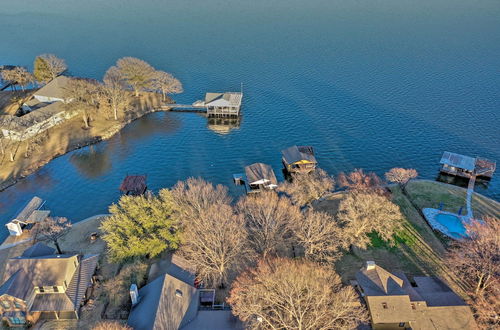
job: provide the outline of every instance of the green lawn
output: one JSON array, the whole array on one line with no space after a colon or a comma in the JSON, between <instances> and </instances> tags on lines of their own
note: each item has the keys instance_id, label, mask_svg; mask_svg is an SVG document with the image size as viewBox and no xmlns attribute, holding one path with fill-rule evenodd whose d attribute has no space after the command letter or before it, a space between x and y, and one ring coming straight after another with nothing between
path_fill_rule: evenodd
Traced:
<instances>
[{"instance_id":1,"label":"green lawn","mask_svg":"<svg viewBox=\"0 0 500 330\"><path fill-rule=\"evenodd\" d=\"M366 250L354 249L345 254L336 264L336 269L345 282L353 278L356 271L360 269L367 260L371 260L390 271L402 271L409 275L432 275L441 277L445 280L458 292L462 291L460 280L453 277L443 262L443 257L445 256L447 239L434 232L412 204L419 208L430 207L438 208L440 202L444 203L444 209L453 212L457 212L461 205L465 207L465 189L455 186L422 180L409 183L407 190L412 202L403 194L398 186L390 186L393 202L399 205L404 216L403 223L403 230L395 237L396 245L392 246L382 240L375 234L370 234L372 241L372 246ZM499 217L500 211L500 204L478 194L474 194L473 201L473 208L475 216L487 214ZM314 205L314 209L336 215L339 204L343 197L344 193L337 193Z\"/></svg>"}]
</instances>

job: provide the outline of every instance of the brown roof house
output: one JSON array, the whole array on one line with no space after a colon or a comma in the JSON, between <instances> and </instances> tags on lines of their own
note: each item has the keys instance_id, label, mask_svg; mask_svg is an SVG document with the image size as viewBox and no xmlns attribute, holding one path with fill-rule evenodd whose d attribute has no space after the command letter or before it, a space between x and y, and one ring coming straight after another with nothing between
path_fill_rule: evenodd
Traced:
<instances>
[{"instance_id":1,"label":"brown roof house","mask_svg":"<svg viewBox=\"0 0 500 330\"><path fill-rule=\"evenodd\" d=\"M243 329L242 324L226 309L214 310L213 302L215 291L208 289L200 289L195 283L195 275L188 262L174 254L172 261L165 273L146 285L137 292L136 286L133 284L130 291L133 306L128 319L128 325L135 329L146 330L175 330L179 329L188 330L236 330ZM210 304L206 303L206 297L210 297Z\"/></svg>"},{"instance_id":2,"label":"brown roof house","mask_svg":"<svg viewBox=\"0 0 500 330\"><path fill-rule=\"evenodd\" d=\"M365 267L356 273L357 286L365 300L371 316L373 329L411 329L415 330L440 329L478 329L470 309L461 298L439 279L434 277L414 277L411 283L403 273L391 273L377 265L372 261L368 261Z\"/></svg>"},{"instance_id":3,"label":"brown roof house","mask_svg":"<svg viewBox=\"0 0 500 330\"><path fill-rule=\"evenodd\" d=\"M0 312L2 316L2 320L7 322L10 326L23 326L28 322L33 324L39 319L77 319L80 307L92 282L92 278L97 265L98 255L90 255L68 254L59 255L55 254L55 250L41 243L37 243L25 251L21 256L7 260L3 284L0 287Z\"/></svg>"}]
</instances>

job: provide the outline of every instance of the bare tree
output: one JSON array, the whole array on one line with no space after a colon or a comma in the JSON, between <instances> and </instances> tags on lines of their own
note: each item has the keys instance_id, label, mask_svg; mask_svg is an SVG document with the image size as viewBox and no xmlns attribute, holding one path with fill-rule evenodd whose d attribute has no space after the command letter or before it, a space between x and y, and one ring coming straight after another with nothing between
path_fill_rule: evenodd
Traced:
<instances>
[{"instance_id":1,"label":"bare tree","mask_svg":"<svg viewBox=\"0 0 500 330\"><path fill-rule=\"evenodd\" d=\"M361 191L370 192L374 192L382 194L385 191L381 188L382 180L373 172L366 173L361 169L356 169L347 175L343 172L339 173L337 181L340 187L345 187L349 190Z\"/></svg>"},{"instance_id":2,"label":"bare tree","mask_svg":"<svg viewBox=\"0 0 500 330\"><path fill-rule=\"evenodd\" d=\"M366 248L370 243L370 238L365 234L376 232L385 240L391 242L394 234L402 228L402 222L403 216L398 206L392 202L387 197L371 192L372 193L354 191L349 193L340 203L338 216L344 237L343 244L345 248L355 245L360 248Z\"/></svg>"},{"instance_id":3,"label":"bare tree","mask_svg":"<svg viewBox=\"0 0 500 330\"><path fill-rule=\"evenodd\" d=\"M86 128L90 128L90 122L92 114L98 110L99 104L99 85L97 81L87 79L73 78L72 77L64 89L65 99L67 100L65 104L66 108L70 111L75 111L79 113Z\"/></svg>"},{"instance_id":4,"label":"bare tree","mask_svg":"<svg viewBox=\"0 0 500 330\"><path fill-rule=\"evenodd\" d=\"M343 236L342 230L333 217L326 213L322 212L316 212L311 209L307 209L304 213L303 217L297 218L292 218L290 224L294 237L297 242L303 249L305 258L315 262L330 264L337 260L342 256L341 251Z\"/></svg>"},{"instance_id":5,"label":"bare tree","mask_svg":"<svg viewBox=\"0 0 500 330\"><path fill-rule=\"evenodd\" d=\"M131 57L125 57L118 60L116 64L121 76L124 80L134 91L137 98L139 96L139 92L143 90L151 87L153 80L155 76L155 69L151 65L144 61L137 58Z\"/></svg>"},{"instance_id":6,"label":"bare tree","mask_svg":"<svg viewBox=\"0 0 500 330\"><path fill-rule=\"evenodd\" d=\"M132 330L132 328L118 321L101 321L95 325L92 329L93 330Z\"/></svg>"},{"instance_id":7,"label":"bare tree","mask_svg":"<svg viewBox=\"0 0 500 330\"><path fill-rule=\"evenodd\" d=\"M25 68L21 67L15 67L14 69L10 70L3 70L2 73L2 78L5 80L11 82L9 83L20 85L22 90L24 91L26 86L33 82L34 82L34 76L28 71Z\"/></svg>"},{"instance_id":8,"label":"bare tree","mask_svg":"<svg viewBox=\"0 0 500 330\"><path fill-rule=\"evenodd\" d=\"M386 179L391 182L396 183L400 186L401 189L404 194L407 194L406 189L408 182L412 179L416 178L418 175L417 171L415 169L393 168L391 170L386 173L385 174Z\"/></svg>"},{"instance_id":9,"label":"bare tree","mask_svg":"<svg viewBox=\"0 0 500 330\"><path fill-rule=\"evenodd\" d=\"M292 174L292 181L283 183L279 186L278 190L283 192L290 196L290 197L295 204L301 206L311 203L313 201L322 197L326 194L334 189L335 183L334 179L323 170L318 168L314 171L309 173L300 173Z\"/></svg>"},{"instance_id":10,"label":"bare tree","mask_svg":"<svg viewBox=\"0 0 500 330\"><path fill-rule=\"evenodd\" d=\"M246 272L239 276L233 284L228 301L232 307L232 312L240 318L251 329L297 329L310 330L343 329L353 329L361 323L367 320L367 315L352 287L343 287L339 276L330 267L324 267L308 261L284 259L280 258L260 261L257 267Z\"/></svg>"},{"instance_id":11,"label":"bare tree","mask_svg":"<svg viewBox=\"0 0 500 330\"><path fill-rule=\"evenodd\" d=\"M36 239L41 240L48 240L53 242L56 247L59 254L63 254L59 244L58 240L65 235L72 225L67 218L61 217L49 217L44 221L38 224L35 234Z\"/></svg>"},{"instance_id":12,"label":"bare tree","mask_svg":"<svg viewBox=\"0 0 500 330\"><path fill-rule=\"evenodd\" d=\"M34 63L34 76L37 81L45 83L55 78L67 70L67 66L64 60L59 58L53 54L43 54L36 57Z\"/></svg>"},{"instance_id":13,"label":"bare tree","mask_svg":"<svg viewBox=\"0 0 500 330\"><path fill-rule=\"evenodd\" d=\"M475 221L466 225L467 233L468 237L453 243L452 247L447 257L447 263L454 272L456 274L468 284L468 292L473 301L472 305L478 317L478 321L487 327L500 324L500 320L498 316L500 312L500 307L498 298L500 297L500 258L499 254L500 248L500 222L498 218L486 217L483 222Z\"/></svg>"},{"instance_id":14,"label":"bare tree","mask_svg":"<svg viewBox=\"0 0 500 330\"><path fill-rule=\"evenodd\" d=\"M300 212L297 206L293 205L287 197L280 197L274 192L262 192L255 196L248 196L241 198L236 207L237 212L243 216L245 220L245 226L248 233L248 237L251 246L256 253L264 257L271 255L288 255L293 242L291 232L289 227L289 223L298 221L301 216Z\"/></svg>"},{"instance_id":15,"label":"bare tree","mask_svg":"<svg viewBox=\"0 0 500 330\"><path fill-rule=\"evenodd\" d=\"M182 85L179 80L174 77L169 73L162 71L156 71L153 78L152 83L152 87L162 92L164 102L167 94L175 94L182 93L183 89Z\"/></svg>"},{"instance_id":16,"label":"bare tree","mask_svg":"<svg viewBox=\"0 0 500 330\"><path fill-rule=\"evenodd\" d=\"M227 205L231 203L231 199L228 195L227 187L220 185L214 185L200 178L190 178L186 181L179 181L171 190L175 206L182 220L188 222L192 219L198 217L213 205Z\"/></svg>"},{"instance_id":17,"label":"bare tree","mask_svg":"<svg viewBox=\"0 0 500 330\"><path fill-rule=\"evenodd\" d=\"M103 79L104 83L103 89L105 97L108 101L109 105L113 111L114 120L118 120L118 111L124 111L130 104L130 99L122 76L120 70L116 66L112 66L112 67L108 69Z\"/></svg>"},{"instance_id":18,"label":"bare tree","mask_svg":"<svg viewBox=\"0 0 500 330\"><path fill-rule=\"evenodd\" d=\"M184 258L192 264L196 270L199 278L209 287L223 287L247 264L251 257L251 251L247 247L247 235L244 228L243 218L235 214L229 205L212 205L201 213L198 217L191 218L189 222L185 224L184 228L183 245L181 245L180 251Z\"/></svg>"}]
</instances>

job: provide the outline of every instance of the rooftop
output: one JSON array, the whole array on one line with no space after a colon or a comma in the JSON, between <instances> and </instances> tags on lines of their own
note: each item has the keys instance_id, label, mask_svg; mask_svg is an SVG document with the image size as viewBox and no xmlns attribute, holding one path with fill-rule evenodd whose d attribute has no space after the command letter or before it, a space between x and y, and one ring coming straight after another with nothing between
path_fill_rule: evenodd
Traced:
<instances>
[{"instance_id":1,"label":"rooftop","mask_svg":"<svg viewBox=\"0 0 500 330\"><path fill-rule=\"evenodd\" d=\"M51 97L49 98L65 99L65 89L71 79L71 78L64 76L58 76L34 93L34 96Z\"/></svg>"},{"instance_id":2,"label":"rooftop","mask_svg":"<svg viewBox=\"0 0 500 330\"><path fill-rule=\"evenodd\" d=\"M261 163L255 163L245 167L245 173L247 178L248 184L261 184L268 185L270 184L277 185L277 180L274 172L271 166Z\"/></svg>"},{"instance_id":3,"label":"rooftop","mask_svg":"<svg viewBox=\"0 0 500 330\"><path fill-rule=\"evenodd\" d=\"M314 153L313 148L309 146L297 146L295 145L281 151L284 159L288 164L291 164L299 162L304 162L317 163Z\"/></svg>"},{"instance_id":4,"label":"rooftop","mask_svg":"<svg viewBox=\"0 0 500 330\"><path fill-rule=\"evenodd\" d=\"M206 93L205 100L205 106L211 105L209 106L228 107L240 107L242 102L242 93L238 92L226 92L224 93Z\"/></svg>"},{"instance_id":5,"label":"rooftop","mask_svg":"<svg viewBox=\"0 0 500 330\"><path fill-rule=\"evenodd\" d=\"M464 169L470 171L474 171L475 167L475 158L445 151L441 159L440 164L442 164L459 168Z\"/></svg>"}]
</instances>

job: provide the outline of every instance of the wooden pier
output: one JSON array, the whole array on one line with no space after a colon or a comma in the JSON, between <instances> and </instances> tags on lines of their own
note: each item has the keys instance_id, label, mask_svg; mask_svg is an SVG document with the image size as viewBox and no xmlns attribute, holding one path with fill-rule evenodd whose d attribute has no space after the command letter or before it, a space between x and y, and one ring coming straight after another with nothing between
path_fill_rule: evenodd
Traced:
<instances>
[{"instance_id":1,"label":"wooden pier","mask_svg":"<svg viewBox=\"0 0 500 330\"><path fill-rule=\"evenodd\" d=\"M206 93L205 99L202 101L197 101L192 104L165 104L160 107L160 110L179 112L185 112L206 113L208 117L238 117L240 114L243 94L240 92L226 92L224 93Z\"/></svg>"}]
</instances>

